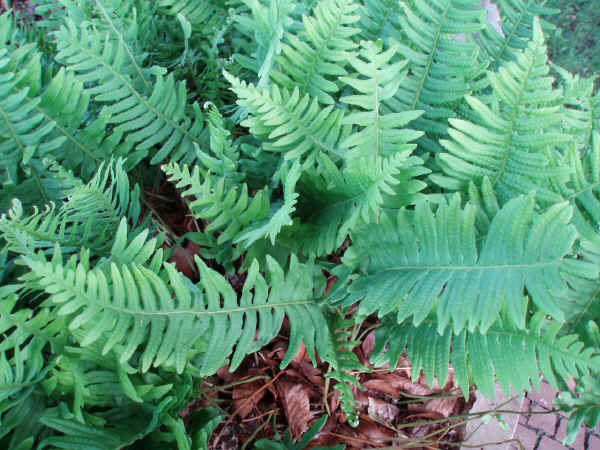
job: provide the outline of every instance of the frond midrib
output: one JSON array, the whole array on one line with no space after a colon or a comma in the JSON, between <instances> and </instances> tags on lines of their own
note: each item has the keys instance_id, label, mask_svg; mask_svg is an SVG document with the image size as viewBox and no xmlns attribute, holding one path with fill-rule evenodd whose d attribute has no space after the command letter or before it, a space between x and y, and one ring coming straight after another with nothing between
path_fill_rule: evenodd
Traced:
<instances>
[{"instance_id":1,"label":"frond midrib","mask_svg":"<svg viewBox=\"0 0 600 450\"><path fill-rule=\"evenodd\" d=\"M448 0L447 6L442 15L440 19L434 40L432 48L428 56L428 60L424 70L423 76L419 84L415 97L411 106L409 109L411 110L415 110L420 99L426 81L429 75L437 50L440 37L441 37L443 25L453 0Z\"/></svg>"},{"instance_id":2,"label":"frond midrib","mask_svg":"<svg viewBox=\"0 0 600 450\"><path fill-rule=\"evenodd\" d=\"M49 277L54 280L53 284L58 285L65 291L70 292L74 298L84 299L86 305L93 304L97 306L101 309L107 309L116 313L134 316L149 317L167 317L187 315L200 316L229 315L241 312L257 310L283 308L291 306L298 306L315 305L318 299L301 300L282 302L272 302L258 305L242 306L235 308L220 309L216 311L204 310L183 309L168 311L147 311L138 309L134 310L122 307L118 307L110 303L104 303L95 298L90 296L71 285L65 282L63 278L59 277L52 271Z\"/></svg>"}]
</instances>

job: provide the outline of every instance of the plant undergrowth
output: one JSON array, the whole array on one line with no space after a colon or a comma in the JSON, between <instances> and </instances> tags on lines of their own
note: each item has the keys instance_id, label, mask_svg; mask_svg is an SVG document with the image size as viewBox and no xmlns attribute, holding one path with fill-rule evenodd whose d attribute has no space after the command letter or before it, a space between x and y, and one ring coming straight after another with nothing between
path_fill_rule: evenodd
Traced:
<instances>
[{"instance_id":1,"label":"plant undergrowth","mask_svg":"<svg viewBox=\"0 0 600 450\"><path fill-rule=\"evenodd\" d=\"M335 425L371 435L378 445L448 445L449 427L420 429L412 438L402 429L418 430L420 418L443 424L451 419L403 406L416 382L427 401L461 400L454 426L463 425L473 388L492 398L497 383L507 395L538 389L543 378L562 393L555 405L570 414L567 442L572 442L583 423L593 428L599 420L600 340L600 109L593 79L573 74L548 60L545 37L553 28L546 20L557 11L530 0L499 0L500 28L490 23L479 0L131 0L33 0L0 16L0 257L0 447L4 448L206 448L238 432L247 438L241 448L369 447L365 438L344 441ZM250 410L242 398L267 393L282 403L290 428L281 436L275 411L240 433L231 422ZM218 382L230 383L235 414L220 406ZM320 386L316 401L292 375L292 370ZM396 417L403 408L414 413L401 425Z\"/></svg>"}]
</instances>

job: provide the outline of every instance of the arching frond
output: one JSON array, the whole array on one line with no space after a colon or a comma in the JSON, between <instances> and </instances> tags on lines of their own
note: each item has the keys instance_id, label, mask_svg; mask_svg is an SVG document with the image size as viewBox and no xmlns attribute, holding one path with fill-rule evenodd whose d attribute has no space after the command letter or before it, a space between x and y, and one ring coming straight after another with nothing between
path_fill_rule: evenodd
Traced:
<instances>
[{"instance_id":1,"label":"arching frond","mask_svg":"<svg viewBox=\"0 0 600 450\"><path fill-rule=\"evenodd\" d=\"M432 310L436 309L441 330L451 323L456 334L467 327L471 332L478 328L484 332L491 326L501 310L506 310L509 318L521 329L525 326L527 300L524 296L526 289L535 305L545 312L560 320L564 317L558 298L568 288L559 273L565 255L569 253L576 235L574 227L568 224L573 213L567 202L555 205L542 214L534 213L535 203L532 196L515 198L508 203L494 216L487 235L480 243L475 234L475 211L471 204L461 209L459 196L455 195L449 204L442 200L435 214L425 202L418 203L414 212L402 209L396 219L386 219L377 224L359 227L351 234L354 243L345 256L347 263L364 266L363 273L348 288L355 298L362 298L358 311L362 316L377 311L382 316L396 311L399 323L412 316L415 324L420 324Z\"/></svg>"},{"instance_id":2,"label":"arching frond","mask_svg":"<svg viewBox=\"0 0 600 450\"><path fill-rule=\"evenodd\" d=\"M527 329L517 329L508 322L500 320L488 329L486 333L464 331L455 335L449 329L440 335L436 330L440 328L435 320L426 320L416 327L408 323L395 323L388 321L376 331L376 348L373 354L379 353L389 342L389 349L383 356L394 368L405 349L411 361L413 379L418 378L422 368L430 385L437 381L438 385L444 385L448 378L450 362L456 376L456 381L468 398L470 385L474 384L487 397L493 398L496 379L507 396L511 394L511 385L519 394L534 387L539 390L541 374L555 389L559 389L558 379L564 380L572 376L578 377L600 369L600 355L596 350L584 347L576 335L560 335L561 323L547 320L545 313L537 313L530 319Z\"/></svg>"},{"instance_id":3,"label":"arching frond","mask_svg":"<svg viewBox=\"0 0 600 450\"><path fill-rule=\"evenodd\" d=\"M24 257L24 261L37 279L37 284L49 294L49 303L54 305L57 316L69 316L69 329L74 331L84 326L87 332L80 343L84 348L104 336L106 340L102 352L114 351L118 354L120 363L126 363L139 348L141 352L139 363L141 372L163 365L173 366L180 374L191 357L198 353L196 346L199 339L205 340L207 347L198 364L202 375L214 374L233 352L231 365L235 369L247 353L271 340L279 331L283 318L287 314L291 324L290 346L283 364L289 363L303 341L314 360L314 349L325 355L327 343L327 327L320 308L316 303L310 265L300 265L293 257L287 276L272 258L268 260L271 283L270 291L256 263L250 267L240 301L226 279L205 265L200 259L196 259L202 279L198 286L191 285L169 264L165 264L165 280L152 270L134 263L120 265L112 262L109 270L89 269L81 262L72 268L64 267L56 257L49 261L41 254L32 256ZM258 337L254 339L259 320Z\"/></svg>"},{"instance_id":4,"label":"arching frond","mask_svg":"<svg viewBox=\"0 0 600 450\"><path fill-rule=\"evenodd\" d=\"M352 26L359 20L358 12L359 4L353 0L321 0L315 7L311 15L303 17L304 30L297 34L289 33L285 36L289 42L282 44L282 54L277 60L281 70L271 72L271 78L279 86L292 90L298 86L301 95L308 94L323 104L334 104L333 96L340 90L336 82L337 78L348 73L344 69L349 54L356 46L351 38L361 30Z\"/></svg>"},{"instance_id":5,"label":"arching frond","mask_svg":"<svg viewBox=\"0 0 600 450\"><path fill-rule=\"evenodd\" d=\"M571 170L567 167L553 167L547 155L547 148L568 142L572 137L557 131L556 127L562 119L559 106L549 106L562 94L552 88L553 78L548 76L549 69L547 65L546 48L540 25L536 21L533 40L517 60L505 64L495 73L488 74L494 93L500 104L497 108L485 104L476 97L467 97L467 102L478 117L475 123L459 119L450 119L451 128L449 132L453 140L439 141L447 151L438 155L438 162L448 177L434 175L433 180L448 189L464 189L471 179L478 183L483 176L488 176L501 202L505 202L511 198L535 190L537 200L554 204L562 199L549 188L549 179L565 180Z\"/></svg>"}]
</instances>

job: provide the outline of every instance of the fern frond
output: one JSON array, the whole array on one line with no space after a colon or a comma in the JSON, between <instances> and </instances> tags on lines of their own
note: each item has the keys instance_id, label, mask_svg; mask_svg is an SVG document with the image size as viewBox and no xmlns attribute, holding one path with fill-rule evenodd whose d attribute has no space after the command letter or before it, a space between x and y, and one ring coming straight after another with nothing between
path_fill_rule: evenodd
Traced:
<instances>
[{"instance_id":1,"label":"fern frond","mask_svg":"<svg viewBox=\"0 0 600 450\"><path fill-rule=\"evenodd\" d=\"M446 152L437 155L437 160L447 176L435 175L431 179L447 189L464 189L471 179L478 184L483 176L488 176L501 202L505 202L511 198L535 190L537 199L549 203L557 203L562 199L550 189L548 179L566 180L570 171L569 167L553 167L546 153L549 147L565 143L573 138L555 130L562 119L559 106L548 106L561 96L561 92L552 88L553 78L548 76L549 69L547 65L546 48L540 24L536 21L534 25L534 38L525 51L519 55L517 60L505 64L495 73L487 74L500 105L497 109L474 97L467 97L467 101L478 118L475 123L457 119L449 119L452 128L448 131L453 139L440 141Z\"/></svg>"},{"instance_id":2,"label":"fern frond","mask_svg":"<svg viewBox=\"0 0 600 450\"><path fill-rule=\"evenodd\" d=\"M128 214L135 224L138 220L141 210L138 185L131 189L127 174L123 168L124 160L116 160L100 166L96 175L85 185L76 186L64 194L70 198L58 208L51 203L41 212L35 211L29 216L25 216L24 211L19 201L15 200L11 209L6 216L0 217L0 234L6 241L10 250L18 254L33 254L39 249L50 253L56 244L60 245L63 251L68 254L76 252L82 247L90 248L95 254L107 256L120 223Z\"/></svg>"},{"instance_id":3,"label":"fern frond","mask_svg":"<svg viewBox=\"0 0 600 450\"><path fill-rule=\"evenodd\" d=\"M342 142L340 146L349 148L347 158L367 157L372 155L385 157L408 150L412 151L416 148L416 144L408 143L422 136L424 132L403 128L405 125L421 116L424 111L411 111L383 114L383 103L393 97L406 80L406 60L390 64L390 60L395 56L396 48L392 47L383 52L374 42L361 42L360 58L353 56L348 57L350 63L359 76L351 77L343 77L339 79L354 89L358 94L342 97L340 101L361 108L357 110L353 110L343 118L341 123L357 126L360 131L355 131Z\"/></svg>"},{"instance_id":4,"label":"fern frond","mask_svg":"<svg viewBox=\"0 0 600 450\"><path fill-rule=\"evenodd\" d=\"M245 355L271 340L279 331L284 315L288 314L291 324L290 343L288 353L282 364L289 363L303 341L314 360L315 349L324 355L327 347L326 325L320 309L315 303L311 267L299 264L293 257L287 277L273 259L268 260L271 283L270 293L256 263L250 267L239 304L235 291L224 278L197 259L201 277L200 285L193 287L169 264L164 265L164 279L152 270L134 263L119 265L111 262L109 270L89 269L81 262L71 268L63 266L55 257L50 262L41 254L22 258L37 279L37 284L49 294L49 303L55 306L57 316L68 316L70 331L84 327L88 330L80 344L85 347L104 336L109 336L102 350L103 354L112 350L118 354L120 363L126 363L139 348L144 347L139 362L141 371L146 372L153 366L170 365L181 373L189 359L197 351L194 347L201 337L208 345L199 362L201 375L208 375L216 372L233 352L232 367L239 365ZM255 342L256 327L259 319L258 337Z\"/></svg>"},{"instance_id":5,"label":"fern frond","mask_svg":"<svg viewBox=\"0 0 600 450\"><path fill-rule=\"evenodd\" d=\"M356 13L360 6L352 0L322 0L314 7L311 16L303 16L304 29L297 35L289 32L286 36L289 43L282 44L282 54L277 60L281 71L271 71L271 79L280 86L292 90L298 86L301 95L308 94L323 104L334 104L333 96L340 90L335 81L341 76L347 73L344 69L348 56L356 46L351 39L361 30L352 26L360 19Z\"/></svg>"},{"instance_id":6,"label":"fern frond","mask_svg":"<svg viewBox=\"0 0 600 450\"><path fill-rule=\"evenodd\" d=\"M174 16L179 14L183 15L198 32L206 34L208 30L213 30L217 26L222 24L223 18L227 13L225 6L222 2L211 0L195 0L191 1L185 0L159 0L158 6L166 10L167 14Z\"/></svg>"},{"instance_id":7,"label":"fern frond","mask_svg":"<svg viewBox=\"0 0 600 450\"><path fill-rule=\"evenodd\" d=\"M360 12L360 26L362 34L372 41L376 41L381 38L384 43L389 45L390 37L398 38L400 30L398 17L402 10L400 2L396 0L363 0L363 7Z\"/></svg>"},{"instance_id":8,"label":"fern frond","mask_svg":"<svg viewBox=\"0 0 600 450\"><path fill-rule=\"evenodd\" d=\"M439 136L446 136L447 119L454 116L454 104L472 91L476 80L480 77L485 66L477 63L478 46L468 38L465 43L454 36L460 33L469 36L483 28L483 12L476 0L436 0L432 2L416 2L410 5L401 2L403 12L399 18L404 38L399 42L398 53L410 61L410 72L405 82L401 84L394 98L386 102L393 112L424 110L424 115L413 123L414 128L427 132L427 136L420 140L419 145L429 152L439 152L440 148L437 142Z\"/></svg>"},{"instance_id":9,"label":"fern frond","mask_svg":"<svg viewBox=\"0 0 600 450\"><path fill-rule=\"evenodd\" d=\"M563 392L555 401L556 405L564 411L570 414L567 426L567 434L563 440L563 445L569 445L573 443L578 435L583 424L594 429L600 421L600 403L597 393L600 392L600 379L597 374L594 376L588 376L582 377L579 381L575 392Z\"/></svg>"},{"instance_id":10,"label":"fern frond","mask_svg":"<svg viewBox=\"0 0 600 450\"><path fill-rule=\"evenodd\" d=\"M238 98L237 103L247 109L251 117L242 122L242 126L247 126L254 135L266 138L262 148L269 151L284 153L286 159L303 158L305 167L313 164L320 151L334 157L344 157L345 152L338 145L339 141L349 133L349 127L344 127L342 123L344 112L333 105L322 108L317 99L313 99L309 94L301 95L298 86L291 90L274 85L270 88L261 89L241 81L225 72L225 76L229 81Z\"/></svg>"},{"instance_id":11,"label":"fern frond","mask_svg":"<svg viewBox=\"0 0 600 450\"><path fill-rule=\"evenodd\" d=\"M378 310L381 316L396 311L399 323L412 316L415 324L422 322L433 309L437 309L440 331L451 322L456 334L466 327L471 331L479 328L484 332L492 325L501 310L506 309L509 317L519 329L524 327L527 303L524 293L525 288L535 305L545 312L560 320L565 316L557 298L568 289L559 272L565 255L570 253L577 232L569 223L573 212L566 202L555 205L542 214L534 213L535 203L532 196L516 198L507 203L492 220L487 237L480 242L475 238L475 210L469 203L462 210L459 196L455 195L449 204L442 200L434 214L427 203L419 201L414 212L402 209L395 220L384 219L378 224L359 227L352 232L353 246L347 250L345 258L349 264L364 265L364 273L348 287L355 298L362 298L358 312L364 316Z\"/></svg>"},{"instance_id":12,"label":"fern frond","mask_svg":"<svg viewBox=\"0 0 600 450\"><path fill-rule=\"evenodd\" d=\"M408 202L402 206L412 203L420 186L415 190L410 180L399 181L397 177L406 169L419 163L410 157L410 150L386 158L376 157L368 160L363 158L351 160L341 171L326 155L321 156L319 169L307 170L299 183L298 190L300 194L298 212L301 223L291 229L294 248L301 248L304 253L312 255L325 255L332 252L342 244L351 230L359 223L369 223L375 221L381 212L387 198L391 198L398 202L397 193L403 193L399 196Z\"/></svg>"},{"instance_id":13,"label":"fern frond","mask_svg":"<svg viewBox=\"0 0 600 450\"><path fill-rule=\"evenodd\" d=\"M113 135L109 138L116 147L124 136L128 146L135 146L135 154L126 155L135 163L147 155L154 146L160 147L153 155L151 163L159 163L169 156L173 159L190 162L195 159L194 143L205 148L205 143L200 136L203 129L203 116L199 106L194 102L189 112L187 106L187 93L185 82L176 82L172 74L165 77L160 69L154 70L155 82L148 96L134 82L138 67L130 63L131 59L126 48L122 44L121 39L115 41L108 38L88 24L76 26L71 20L57 32L58 60L68 66L67 70L73 72L79 80L90 85L88 91L95 101L107 104L102 111L106 119L106 123L114 125ZM123 153L129 148L125 147L118 152Z\"/></svg>"},{"instance_id":14,"label":"fern frond","mask_svg":"<svg viewBox=\"0 0 600 450\"><path fill-rule=\"evenodd\" d=\"M469 394L469 385L474 384L487 397L494 398L495 380L499 383L506 395L510 395L511 386L518 392L540 386L540 373L555 389L559 389L558 379L566 379L600 369L600 355L596 350L584 347L576 335L559 335L562 323L547 320L546 314L539 312L530 319L527 329L517 329L508 321L500 320L488 329L486 333L463 331L459 334L453 334L449 329L439 335L436 320L426 320L416 327L408 323L394 323L388 320L376 332L376 347L373 354L380 353L389 342L389 349L384 356L394 368L405 349L411 361L413 379L418 378L423 369L429 384L444 385L447 381L450 361L458 384L467 398Z\"/></svg>"},{"instance_id":15,"label":"fern frond","mask_svg":"<svg viewBox=\"0 0 600 450\"><path fill-rule=\"evenodd\" d=\"M498 5L501 22L502 34L490 23L480 32L478 42L489 58L497 65L516 59L519 52L527 47L529 41L534 35L534 18L558 13L558 10L540 5L536 0L497 0L493 2ZM541 24L546 31L550 31L555 27L551 23L541 20Z\"/></svg>"}]
</instances>

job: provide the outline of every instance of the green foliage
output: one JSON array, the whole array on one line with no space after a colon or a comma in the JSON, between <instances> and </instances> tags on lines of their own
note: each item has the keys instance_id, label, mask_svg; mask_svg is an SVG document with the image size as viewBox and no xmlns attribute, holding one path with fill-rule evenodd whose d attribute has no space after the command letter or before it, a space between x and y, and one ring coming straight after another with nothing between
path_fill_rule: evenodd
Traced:
<instances>
[{"instance_id":1,"label":"green foliage","mask_svg":"<svg viewBox=\"0 0 600 450\"><path fill-rule=\"evenodd\" d=\"M598 423L600 288L600 103L593 76L584 79L548 62L544 31L552 28L538 16L556 12L533 0L498 0L501 32L488 23L479 0L305 0L205 0L63 1L37 0L35 15L6 13L0 19L0 361L0 448L208 448L210 435L223 417L211 410L195 411L184 421L178 414L194 400L200 382L227 364L234 371L246 357L269 343L289 322L289 345L282 366L290 362L303 342L314 363L320 358L330 364L329 383L342 394L343 411L353 424L357 418L353 393L359 382L348 371L364 370L351 349L360 344L357 333L366 315L379 314L375 355L393 366L406 350L416 379L422 369L429 383L447 381L450 363L465 394L474 383L485 395L493 395L494 382L522 393L538 385L540 374L562 393L560 407L571 414L568 440L573 439L580 425ZM156 204L168 182L179 192L197 228L181 236ZM188 238L202 247L193 262L198 278L190 280L170 262L167 247ZM303 448L325 425L324 415L299 442L258 440L257 448ZM324 270L340 279L326 296ZM573 376L578 390L569 394L565 381Z\"/></svg>"}]
</instances>

